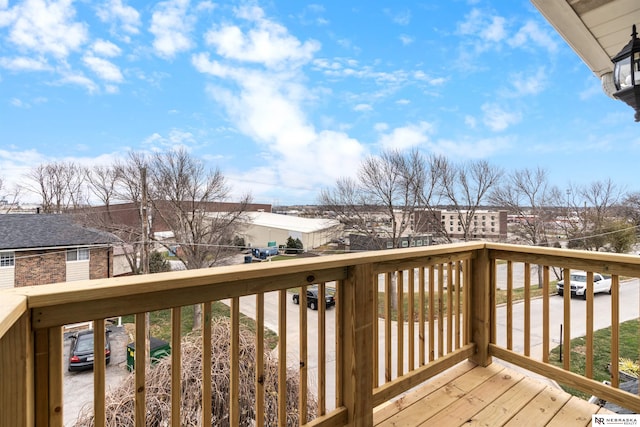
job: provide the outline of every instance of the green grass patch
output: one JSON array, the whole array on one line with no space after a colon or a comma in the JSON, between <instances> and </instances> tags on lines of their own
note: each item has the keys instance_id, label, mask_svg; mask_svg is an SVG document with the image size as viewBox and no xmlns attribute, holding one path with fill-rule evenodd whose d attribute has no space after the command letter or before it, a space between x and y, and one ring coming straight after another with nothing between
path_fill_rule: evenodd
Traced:
<instances>
[{"instance_id":1,"label":"green grass patch","mask_svg":"<svg viewBox=\"0 0 640 427\"><path fill-rule=\"evenodd\" d=\"M496 304L498 305L507 303L507 289L497 289L496 292ZM512 289L512 301L517 301L524 300L524 295L525 291L524 287L520 287ZM544 289L535 284L530 287L530 298L538 297L542 297ZM550 281L549 286L549 296L557 293L556 289L556 285L557 281Z\"/></svg>"},{"instance_id":2,"label":"green grass patch","mask_svg":"<svg viewBox=\"0 0 640 427\"><path fill-rule=\"evenodd\" d=\"M151 336L159 338L166 341L170 341L171 337L171 309L150 312L150 328ZM181 307L181 335L184 336L192 332L194 316L193 311L193 305ZM230 309L226 304L216 301L211 304L212 310L212 318L224 317L229 319L230 315ZM278 337L276 333L266 327L265 332L265 346L270 349L276 348ZM242 314L240 316L240 324L254 333L256 330L256 324L254 320ZM136 319L134 315L122 316L122 323L134 323Z\"/></svg>"},{"instance_id":3,"label":"green grass patch","mask_svg":"<svg viewBox=\"0 0 640 427\"><path fill-rule=\"evenodd\" d=\"M611 354L610 350L611 342L611 327L594 331L593 356L593 379L600 381L609 380L611 379L608 366L611 362ZM638 319L634 319L620 324L619 333L619 357L635 361L638 359L640 324ZM586 366L586 337L571 339L570 371L580 375L584 375ZM550 351L550 362L555 365L561 367L564 365L560 360L560 348L559 346ZM562 386L564 390L571 394L586 399L592 395L569 387Z\"/></svg>"},{"instance_id":4,"label":"green grass patch","mask_svg":"<svg viewBox=\"0 0 640 427\"><path fill-rule=\"evenodd\" d=\"M442 293L442 302L438 297L437 292L434 296L434 309L433 316L438 317L441 311L443 316L446 316L448 312L448 305L449 293ZM385 292L378 292L378 318L385 318L386 314ZM402 304L403 319L405 322L409 320L409 312L410 300L408 292L403 292L403 306ZM413 307L414 321L418 321L420 312L420 302L417 291L414 295ZM430 315L429 298L428 292L425 292L424 313L425 319L428 319ZM391 316L391 321L398 321L398 310L393 309L392 305ZM452 304L455 313L456 309L456 297L454 294ZM463 295L461 293L460 298L460 310L462 310Z\"/></svg>"}]
</instances>

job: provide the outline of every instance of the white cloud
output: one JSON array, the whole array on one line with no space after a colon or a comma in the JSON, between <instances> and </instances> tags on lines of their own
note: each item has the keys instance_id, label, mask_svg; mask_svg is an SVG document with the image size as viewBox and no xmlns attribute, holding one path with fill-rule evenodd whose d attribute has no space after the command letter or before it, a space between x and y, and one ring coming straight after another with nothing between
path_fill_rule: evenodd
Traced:
<instances>
[{"instance_id":1,"label":"white cloud","mask_svg":"<svg viewBox=\"0 0 640 427\"><path fill-rule=\"evenodd\" d=\"M139 12L134 8L123 3L123 0L107 0L102 6L98 8L97 13L98 17L104 22L112 24L111 32L114 34L118 34L122 31L128 34L138 34L141 23Z\"/></svg>"},{"instance_id":2,"label":"white cloud","mask_svg":"<svg viewBox=\"0 0 640 427\"><path fill-rule=\"evenodd\" d=\"M486 126L493 131L503 131L512 125L520 122L522 118L520 113L516 112L510 112L506 111L501 107L494 103L484 103L481 108L484 115L483 121Z\"/></svg>"},{"instance_id":3,"label":"white cloud","mask_svg":"<svg viewBox=\"0 0 640 427\"><path fill-rule=\"evenodd\" d=\"M227 59L246 62L258 63L271 68L276 68L282 66L290 67L295 65L308 63L312 58L314 53L319 50L320 45L317 41L311 40L302 43L295 37L291 35L285 27L264 17L264 12L258 7L242 7L236 10L236 16L248 21L254 26L245 33L239 26L231 25L222 25L207 32L205 38L207 43L215 48L217 54Z\"/></svg>"},{"instance_id":4,"label":"white cloud","mask_svg":"<svg viewBox=\"0 0 640 427\"><path fill-rule=\"evenodd\" d=\"M407 105L411 103L412 102L408 99L400 99L396 101L396 104L403 105Z\"/></svg>"},{"instance_id":5,"label":"white cloud","mask_svg":"<svg viewBox=\"0 0 640 427\"><path fill-rule=\"evenodd\" d=\"M155 37L153 45L157 55L163 58L170 59L174 58L178 53L190 50L193 45L190 34L193 29L195 21L194 17L188 14L187 9L189 5L189 0L172 0L163 2L157 4L152 15L151 21L151 25L149 30Z\"/></svg>"},{"instance_id":6,"label":"white cloud","mask_svg":"<svg viewBox=\"0 0 640 427\"><path fill-rule=\"evenodd\" d=\"M12 98L10 101L10 104L15 107L19 108L23 108L27 109L31 107L30 104L29 104L25 102L20 99L16 98Z\"/></svg>"},{"instance_id":7,"label":"white cloud","mask_svg":"<svg viewBox=\"0 0 640 427\"><path fill-rule=\"evenodd\" d=\"M12 71L47 71L52 69L49 65L45 60L41 58L19 57L13 58L0 58L0 67L8 69Z\"/></svg>"},{"instance_id":8,"label":"white cloud","mask_svg":"<svg viewBox=\"0 0 640 427\"><path fill-rule=\"evenodd\" d=\"M545 48L548 52L553 53L557 52L558 48L557 44L549 32L544 30L534 21L527 21L523 27L519 29L515 35L509 40L509 45L513 47L525 47L530 42L540 47Z\"/></svg>"},{"instance_id":9,"label":"white cloud","mask_svg":"<svg viewBox=\"0 0 640 427\"><path fill-rule=\"evenodd\" d=\"M86 24L74 21L75 13L71 0L50 1L38 0L28 0L14 7L0 17L0 25L6 25L10 26L8 41L22 49L46 55L51 55L63 61L70 53L79 49L88 40L88 32Z\"/></svg>"},{"instance_id":10,"label":"white cloud","mask_svg":"<svg viewBox=\"0 0 640 427\"><path fill-rule=\"evenodd\" d=\"M90 79L80 73L69 72L63 75L63 77L56 83L61 84L71 84L83 87L91 94L92 94L98 91L98 85Z\"/></svg>"},{"instance_id":11,"label":"white cloud","mask_svg":"<svg viewBox=\"0 0 640 427\"><path fill-rule=\"evenodd\" d=\"M368 111L372 111L373 109L371 105L369 104L358 104L354 107L354 111L361 112Z\"/></svg>"},{"instance_id":12,"label":"white cloud","mask_svg":"<svg viewBox=\"0 0 640 427\"><path fill-rule=\"evenodd\" d=\"M381 135L379 141L380 145L385 149L393 149L404 150L422 145L429 141L429 135L433 130L432 124L422 121L421 122L393 129L392 132Z\"/></svg>"},{"instance_id":13,"label":"white cloud","mask_svg":"<svg viewBox=\"0 0 640 427\"><path fill-rule=\"evenodd\" d=\"M403 34L399 36L399 38L403 45L409 45L413 43L414 42L414 38L408 35L404 34Z\"/></svg>"},{"instance_id":14,"label":"white cloud","mask_svg":"<svg viewBox=\"0 0 640 427\"><path fill-rule=\"evenodd\" d=\"M547 74L544 67L540 67L534 75L527 76L521 72L510 75L509 80L515 91L513 95L517 96L526 95L535 95L541 92L545 88L547 79Z\"/></svg>"},{"instance_id":15,"label":"white cloud","mask_svg":"<svg viewBox=\"0 0 640 427\"><path fill-rule=\"evenodd\" d=\"M123 76L121 72L117 66L111 62L105 59L96 57L91 55L86 55L83 59L84 64L102 79L110 82L119 83L123 81Z\"/></svg>"},{"instance_id":16,"label":"white cloud","mask_svg":"<svg viewBox=\"0 0 640 427\"><path fill-rule=\"evenodd\" d=\"M211 31L208 35L208 40L227 61L212 60L209 53L200 53L192 56L192 64L199 71L228 81L219 85L210 84L207 89L208 94L226 110L230 122L240 133L248 136L258 144L258 154L268 159L270 165L267 172L263 169L252 169L241 175L274 177L269 188L278 180L289 185L300 181L303 176L306 191L328 185L340 176L351 175L356 169L365 151L362 144L341 131L331 130L318 130L309 120L303 108L315 95L300 82L304 80L300 68L295 65L311 61L318 47L315 42L302 43L288 33L287 29L265 17L261 8L239 8L236 15L249 21L250 27L244 31L235 26L224 26ZM252 187L252 192L259 191L259 187ZM266 67L255 67L256 63ZM309 165L313 165L313 170L309 171Z\"/></svg>"},{"instance_id":17,"label":"white cloud","mask_svg":"<svg viewBox=\"0 0 640 427\"><path fill-rule=\"evenodd\" d=\"M405 26L410 24L411 18L411 10L406 10L398 12L393 12L388 9L383 10L391 19L394 23L400 25Z\"/></svg>"},{"instance_id":18,"label":"white cloud","mask_svg":"<svg viewBox=\"0 0 640 427\"><path fill-rule=\"evenodd\" d=\"M164 149L172 149L183 148L189 151L193 146L197 144L197 140L191 132L185 131L174 128L169 131L169 133L164 136L156 132L144 139L143 144L151 146L151 150L160 151Z\"/></svg>"},{"instance_id":19,"label":"white cloud","mask_svg":"<svg viewBox=\"0 0 640 427\"><path fill-rule=\"evenodd\" d=\"M477 125L477 121L475 117L468 115L464 117L464 120L466 125L471 128L474 129L475 129Z\"/></svg>"},{"instance_id":20,"label":"white cloud","mask_svg":"<svg viewBox=\"0 0 640 427\"><path fill-rule=\"evenodd\" d=\"M507 137L499 137L497 138L476 139L470 140L466 139L461 141L445 140L440 140L436 142L428 144L430 150L435 154L444 155L451 158L464 159L479 159L488 158L498 153L506 151L511 146L511 139Z\"/></svg>"},{"instance_id":21,"label":"white cloud","mask_svg":"<svg viewBox=\"0 0 640 427\"><path fill-rule=\"evenodd\" d=\"M494 16L491 19L491 21L487 27L483 28L480 34L482 38L488 41L495 42L499 42L506 38L505 21L504 17Z\"/></svg>"},{"instance_id":22,"label":"white cloud","mask_svg":"<svg viewBox=\"0 0 640 427\"><path fill-rule=\"evenodd\" d=\"M116 57L121 54L121 50L118 46L111 42L100 39L94 42L91 48L94 53L101 56L106 57Z\"/></svg>"}]
</instances>

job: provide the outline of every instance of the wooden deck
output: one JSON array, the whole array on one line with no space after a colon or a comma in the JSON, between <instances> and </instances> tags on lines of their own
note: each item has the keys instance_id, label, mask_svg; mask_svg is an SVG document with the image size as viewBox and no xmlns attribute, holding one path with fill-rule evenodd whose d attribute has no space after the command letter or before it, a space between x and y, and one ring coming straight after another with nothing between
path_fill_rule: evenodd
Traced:
<instances>
[{"instance_id":1,"label":"wooden deck","mask_svg":"<svg viewBox=\"0 0 640 427\"><path fill-rule=\"evenodd\" d=\"M463 362L396 400L377 407L374 412L374 426L457 426L466 425L489 426L560 426L586 426L591 424L592 413L611 413L602 408L570 395L559 389L534 378L505 367L497 362L485 368L477 366L471 362Z\"/></svg>"}]
</instances>

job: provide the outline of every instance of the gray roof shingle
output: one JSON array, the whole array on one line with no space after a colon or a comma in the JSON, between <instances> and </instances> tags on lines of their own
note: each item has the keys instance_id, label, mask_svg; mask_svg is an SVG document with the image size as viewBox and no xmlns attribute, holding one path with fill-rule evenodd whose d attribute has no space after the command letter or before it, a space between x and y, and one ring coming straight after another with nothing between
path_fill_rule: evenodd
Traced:
<instances>
[{"instance_id":1,"label":"gray roof shingle","mask_svg":"<svg viewBox=\"0 0 640 427\"><path fill-rule=\"evenodd\" d=\"M117 239L114 235L94 229L84 227L74 222L71 216L60 214L0 214L0 250L9 250L77 246L114 243Z\"/></svg>"}]
</instances>

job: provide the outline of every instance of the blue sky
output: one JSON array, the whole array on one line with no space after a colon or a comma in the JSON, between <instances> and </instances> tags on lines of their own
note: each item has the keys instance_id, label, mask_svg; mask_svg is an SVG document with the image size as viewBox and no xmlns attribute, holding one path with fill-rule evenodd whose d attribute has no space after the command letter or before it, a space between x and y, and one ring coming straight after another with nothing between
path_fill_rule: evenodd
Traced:
<instances>
[{"instance_id":1,"label":"blue sky","mask_svg":"<svg viewBox=\"0 0 640 427\"><path fill-rule=\"evenodd\" d=\"M610 178L628 191L640 190L634 171L640 159L640 125L633 121L633 110L621 102L606 97L594 75L527 0L495 1L325 1L215 2L182 0L155 2L123 0L87 1L0 0L0 177L10 184L20 182L30 168L48 161L72 161L89 166L110 163L130 150L151 151L183 146L209 166L221 169L237 196L250 191L255 202L282 204L315 203L320 189L331 186L339 176L353 175L363 158L389 148L408 149L416 147L426 153L443 154L458 162L481 158L507 170L543 166L559 188Z\"/></svg>"}]
</instances>

